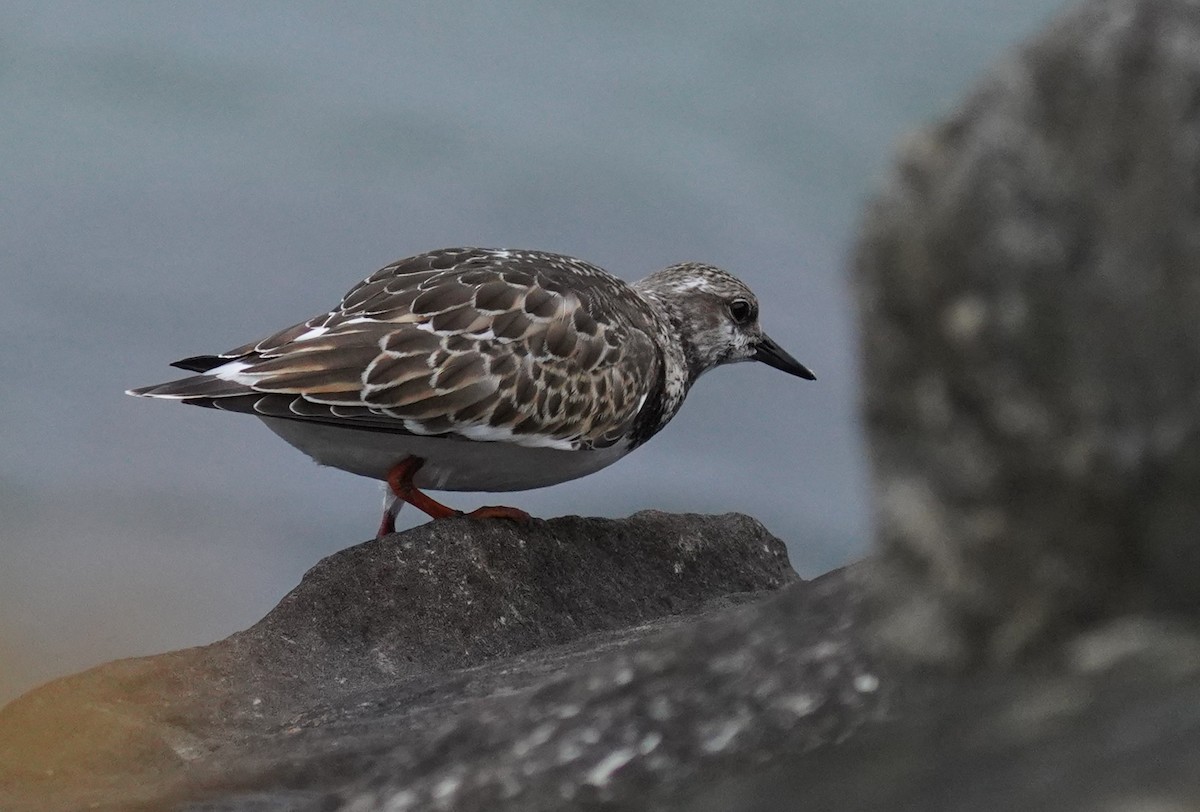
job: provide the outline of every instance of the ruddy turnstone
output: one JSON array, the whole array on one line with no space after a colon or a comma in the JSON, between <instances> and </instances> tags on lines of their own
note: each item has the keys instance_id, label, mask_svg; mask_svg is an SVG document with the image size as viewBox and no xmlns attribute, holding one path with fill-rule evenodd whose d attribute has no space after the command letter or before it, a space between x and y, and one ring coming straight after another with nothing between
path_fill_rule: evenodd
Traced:
<instances>
[{"instance_id":1,"label":"ruddy turnstone","mask_svg":"<svg viewBox=\"0 0 1200 812\"><path fill-rule=\"evenodd\" d=\"M393 532L396 512L407 501L434 518L463 515L425 495L420 489L502 492L544 487L583 476L612 464L661 430L679 410L690 388L704 372L721 364L755 360L811 381L815 375L761 331L755 294L732 274L708 264L685 263L669 267L631 285L580 259L539 251L450 248L394 261L351 289L334 310L220 355L194 356L171 365L200 374L127 393L256 415L281 437L319 463L388 482L389 493L378 535ZM467 516L529 519L525 512L509 507L482 507Z\"/></svg>"}]
</instances>

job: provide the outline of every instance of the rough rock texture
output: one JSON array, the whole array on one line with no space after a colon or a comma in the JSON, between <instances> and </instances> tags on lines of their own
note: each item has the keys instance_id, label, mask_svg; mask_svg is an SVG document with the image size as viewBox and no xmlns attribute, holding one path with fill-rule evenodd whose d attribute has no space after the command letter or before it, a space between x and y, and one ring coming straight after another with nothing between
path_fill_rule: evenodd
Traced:
<instances>
[{"instance_id":1,"label":"rough rock texture","mask_svg":"<svg viewBox=\"0 0 1200 812\"><path fill-rule=\"evenodd\" d=\"M1079 5L1034 42L998 66L949 119L911 139L886 190L869 210L854 274L862 313L866 419L875 472L880 533L887 563L880 582L887 608L881 632L899 648L932 662L1008 661L1042 641L1123 606L1200 606L1200 85L1200 3L1184 0L1107 0Z\"/></svg>"},{"instance_id":2,"label":"rough rock texture","mask_svg":"<svg viewBox=\"0 0 1200 812\"><path fill-rule=\"evenodd\" d=\"M507 704L494 706L481 716L463 715L447 726L437 742L441 768L427 772L420 767L425 756L420 747L398 746L343 796L348 811L445 809L460 810L555 810L565 806L660 805L706 774L728 774L786 753L799 754L843 739L877 714L883 695L881 678L854 635L858 601L853 578L841 571L818 581L790 586L776 596L739 611L722 613L608 653L602 663L568 673Z\"/></svg>"},{"instance_id":3,"label":"rough rock texture","mask_svg":"<svg viewBox=\"0 0 1200 812\"><path fill-rule=\"evenodd\" d=\"M0 710L0 809L76 809L86 805L221 809L371 808L375 800L401 808L491 809L506 798L514 808L555 808L569 795L619 799L654 783L665 794L709 763L761 758L778 749L805 749L843 736L870 716L883 693L869 663L850 637L857 605L854 581L840 574L813 585L796 580L781 542L744 516L706 517L643 513L622 521L566 518L520 527L503 522L443 521L343 551L323 561L260 624L211 646L114 663L43 686ZM787 583L792 585L772 601L742 606ZM618 783L610 775L637 755Z\"/></svg>"},{"instance_id":4,"label":"rough rock texture","mask_svg":"<svg viewBox=\"0 0 1200 812\"><path fill-rule=\"evenodd\" d=\"M801 759L786 755L731 779L723 775L703 778L667 808L684 812L770 812L792 808L864 812L1185 812L1200 808L1200 634L1173 622L1144 617L1122 619L1088 633L1064 647L1059 667L980 673L967 680L935 674L909 675L904 699L887 722L867 728L841 747L821 749Z\"/></svg>"}]
</instances>

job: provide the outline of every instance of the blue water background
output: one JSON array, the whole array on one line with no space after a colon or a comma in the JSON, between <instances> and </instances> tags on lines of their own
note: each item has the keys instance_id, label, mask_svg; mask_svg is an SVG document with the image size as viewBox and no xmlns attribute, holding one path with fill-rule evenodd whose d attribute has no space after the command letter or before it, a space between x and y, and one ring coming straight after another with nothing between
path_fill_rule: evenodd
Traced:
<instances>
[{"instance_id":1,"label":"blue water background","mask_svg":"<svg viewBox=\"0 0 1200 812\"><path fill-rule=\"evenodd\" d=\"M592 478L507 499L534 514L624 515L643 509L752 513L788 543L795 568L809 576L860 556L870 544L866 462L856 418L856 345L845 267L864 202L885 176L892 151L905 134L948 110L986 66L1050 15L1045 2L958 0L819 2L394 3L238 2L10 2L0 14L0 701L44 679L112 658L207 642L255 622L321 557L372 535L380 499L377 484L311 464L252 419L124 397L122 389L170 378L169 360L237 345L330 307L349 285L394 258L440 246L463 244L542 248L584 257L630 280L679 260L713 261L738 273L761 295L766 329L821 377L810 384L752 363L717 371L700 382L674 424L638 453ZM447 500L471 508L479 498L458 493Z\"/></svg>"}]
</instances>

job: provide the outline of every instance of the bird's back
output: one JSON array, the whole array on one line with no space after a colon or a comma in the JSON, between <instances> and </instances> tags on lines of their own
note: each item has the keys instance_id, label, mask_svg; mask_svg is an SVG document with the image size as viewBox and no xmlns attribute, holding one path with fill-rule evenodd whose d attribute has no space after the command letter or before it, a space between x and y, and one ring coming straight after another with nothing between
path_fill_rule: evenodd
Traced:
<instances>
[{"instance_id":1,"label":"bird's back","mask_svg":"<svg viewBox=\"0 0 1200 812\"><path fill-rule=\"evenodd\" d=\"M602 448L630 440L642 405L662 380L662 358L654 337L663 329L654 310L628 285L594 265L550 252L458 248L429 252L393 262L352 288L333 310L217 356L194 356L175 364L202 374L130 392L279 419L426 436L434 435L566 450Z\"/></svg>"}]
</instances>

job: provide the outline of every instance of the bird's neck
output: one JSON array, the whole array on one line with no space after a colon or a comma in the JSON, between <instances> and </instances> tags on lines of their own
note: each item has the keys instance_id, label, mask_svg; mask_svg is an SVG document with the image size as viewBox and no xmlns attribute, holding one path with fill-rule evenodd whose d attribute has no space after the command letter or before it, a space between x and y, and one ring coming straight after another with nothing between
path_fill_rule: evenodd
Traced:
<instances>
[{"instance_id":1,"label":"bird's neck","mask_svg":"<svg viewBox=\"0 0 1200 812\"><path fill-rule=\"evenodd\" d=\"M672 318L669 310L653 297L646 297L654 314L654 321L659 333L660 362L657 378L651 385L645 404L639 414L631 434L631 444L635 447L645 442L664 427L678 412L695 379L677 320Z\"/></svg>"}]
</instances>

